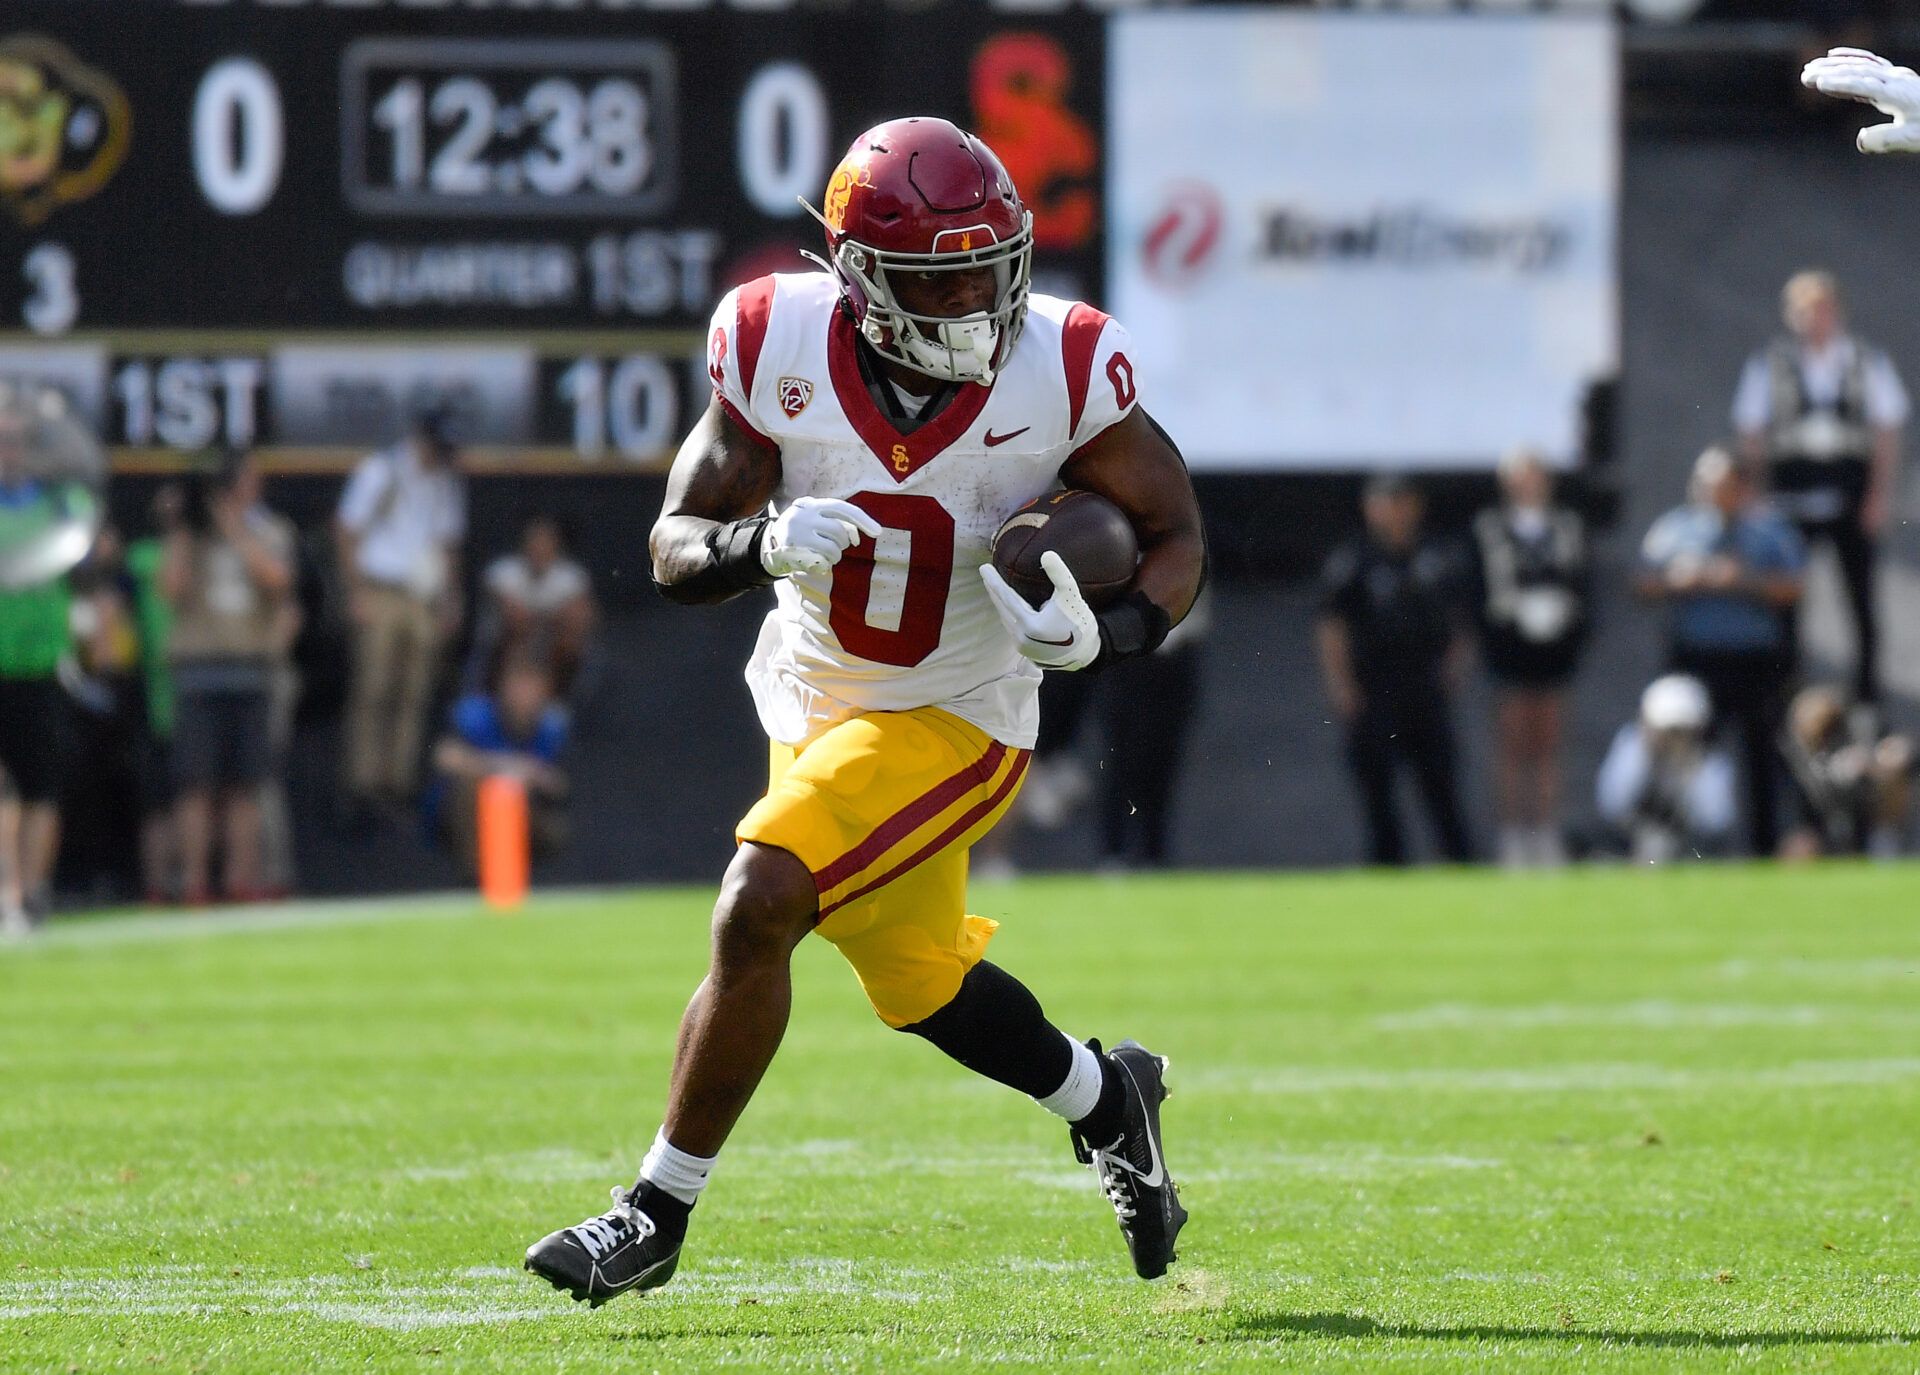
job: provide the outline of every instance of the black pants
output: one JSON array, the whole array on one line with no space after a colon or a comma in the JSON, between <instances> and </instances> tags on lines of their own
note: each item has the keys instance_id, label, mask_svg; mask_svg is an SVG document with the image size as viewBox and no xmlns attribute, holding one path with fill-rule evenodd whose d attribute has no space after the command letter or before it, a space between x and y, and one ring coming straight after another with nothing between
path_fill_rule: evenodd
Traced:
<instances>
[{"instance_id":1,"label":"black pants","mask_svg":"<svg viewBox=\"0 0 1920 1375\"><path fill-rule=\"evenodd\" d=\"M1402 865L1409 861L1394 790L1398 765L1404 762L1412 771L1443 856L1454 863L1471 861L1472 848L1460 805L1456 753L1446 697L1436 685L1415 691L1362 688L1366 704L1349 728L1348 759L1360 792L1367 827L1369 862L1380 865Z\"/></svg>"},{"instance_id":2,"label":"black pants","mask_svg":"<svg viewBox=\"0 0 1920 1375\"><path fill-rule=\"evenodd\" d=\"M1672 668L1697 677L1706 688L1713 705L1715 733L1731 733L1739 750L1745 790L1749 845L1754 856L1774 855L1778 845L1779 741L1790 662L1787 654L1771 652L1709 652L1679 648L1673 653Z\"/></svg>"},{"instance_id":3,"label":"black pants","mask_svg":"<svg viewBox=\"0 0 1920 1375\"><path fill-rule=\"evenodd\" d=\"M1103 855L1157 866L1167 862L1172 792L1200 690L1200 650L1190 647L1158 653L1118 665L1104 676L1102 706L1107 752L1102 771L1101 846Z\"/></svg>"},{"instance_id":4,"label":"black pants","mask_svg":"<svg viewBox=\"0 0 1920 1375\"><path fill-rule=\"evenodd\" d=\"M1859 702L1879 701L1878 659L1879 625L1873 588L1878 546L1863 528L1857 506L1833 520L1795 522L1809 547L1824 540L1832 546L1842 574L1855 635L1857 659L1854 675L1854 693Z\"/></svg>"}]
</instances>

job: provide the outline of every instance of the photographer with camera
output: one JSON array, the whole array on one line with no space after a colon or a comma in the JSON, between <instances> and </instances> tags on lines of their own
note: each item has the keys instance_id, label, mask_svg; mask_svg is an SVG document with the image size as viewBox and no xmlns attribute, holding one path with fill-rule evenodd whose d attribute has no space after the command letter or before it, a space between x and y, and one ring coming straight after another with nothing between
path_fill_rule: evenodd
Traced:
<instances>
[{"instance_id":1,"label":"photographer with camera","mask_svg":"<svg viewBox=\"0 0 1920 1375\"><path fill-rule=\"evenodd\" d=\"M176 809L183 900L194 906L211 900L210 864L216 821L221 825L225 896L238 900L255 899L261 892L261 818L258 793L270 770L269 693L276 660L286 652L282 613L294 589L294 527L262 504L260 472L249 454L228 454L214 475L201 475L190 488L181 522L168 533L159 586L174 612L169 651L176 689L174 755L179 791Z\"/></svg>"}]
</instances>

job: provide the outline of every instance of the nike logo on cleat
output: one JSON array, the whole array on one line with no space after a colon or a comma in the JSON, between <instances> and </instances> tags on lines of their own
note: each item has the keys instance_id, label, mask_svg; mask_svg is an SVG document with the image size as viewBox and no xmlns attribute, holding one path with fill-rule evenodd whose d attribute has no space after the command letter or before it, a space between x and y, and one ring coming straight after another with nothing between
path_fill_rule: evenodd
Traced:
<instances>
[{"instance_id":1,"label":"nike logo on cleat","mask_svg":"<svg viewBox=\"0 0 1920 1375\"><path fill-rule=\"evenodd\" d=\"M1122 1157L1112 1157L1115 1163L1123 1166L1138 1179L1144 1188L1157 1188L1165 1183L1166 1175L1155 1132L1149 1127L1145 1133L1150 1149L1151 1171L1143 1174L1137 1167ZM1139 1092L1138 1080L1133 1078L1132 1071L1123 1064L1124 1068ZM1143 1102L1146 1095L1142 1092Z\"/></svg>"},{"instance_id":2,"label":"nike logo on cleat","mask_svg":"<svg viewBox=\"0 0 1920 1375\"><path fill-rule=\"evenodd\" d=\"M987 447L994 447L1009 441L1031 430L1031 425L1002 435L996 435L989 428L984 437L984 442Z\"/></svg>"}]
</instances>

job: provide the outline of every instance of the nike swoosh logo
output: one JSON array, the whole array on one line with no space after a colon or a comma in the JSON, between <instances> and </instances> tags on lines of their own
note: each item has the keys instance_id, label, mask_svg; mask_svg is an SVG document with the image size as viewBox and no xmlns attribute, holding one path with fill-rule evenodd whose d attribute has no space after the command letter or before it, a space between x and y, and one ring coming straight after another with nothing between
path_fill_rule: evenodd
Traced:
<instances>
[{"instance_id":1,"label":"nike swoosh logo","mask_svg":"<svg viewBox=\"0 0 1920 1375\"><path fill-rule=\"evenodd\" d=\"M1110 1157L1115 1163L1123 1166L1140 1181L1143 1188L1159 1188L1165 1183L1166 1175L1156 1136L1149 1123L1148 1136L1152 1170L1144 1175L1129 1161L1119 1156ZM1127 1073L1144 1101L1145 1095L1133 1073L1122 1064Z\"/></svg>"},{"instance_id":2,"label":"nike swoosh logo","mask_svg":"<svg viewBox=\"0 0 1920 1375\"><path fill-rule=\"evenodd\" d=\"M1054 640L1031 637L1034 643L1057 647L1071 647L1075 642L1075 637L1071 636L1063 640Z\"/></svg>"},{"instance_id":3,"label":"nike swoosh logo","mask_svg":"<svg viewBox=\"0 0 1920 1375\"><path fill-rule=\"evenodd\" d=\"M1009 441L1031 430L1031 425L1002 435L996 435L989 428L984 437L984 442L987 447L994 447Z\"/></svg>"}]
</instances>

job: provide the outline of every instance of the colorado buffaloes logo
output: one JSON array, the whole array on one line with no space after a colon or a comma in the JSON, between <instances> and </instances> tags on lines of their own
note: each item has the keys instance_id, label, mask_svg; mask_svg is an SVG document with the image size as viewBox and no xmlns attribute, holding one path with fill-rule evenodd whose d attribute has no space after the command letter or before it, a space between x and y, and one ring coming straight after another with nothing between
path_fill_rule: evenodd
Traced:
<instances>
[{"instance_id":1,"label":"colorado buffaloes logo","mask_svg":"<svg viewBox=\"0 0 1920 1375\"><path fill-rule=\"evenodd\" d=\"M813 395L813 384L807 379L791 376L783 376L778 379L778 403L789 419L796 418L809 405Z\"/></svg>"},{"instance_id":2,"label":"colorado buffaloes logo","mask_svg":"<svg viewBox=\"0 0 1920 1375\"><path fill-rule=\"evenodd\" d=\"M856 165L849 160L842 163L833 174L824 197L823 216L829 228L837 233L842 231L853 190L857 187L871 187L871 169L863 164Z\"/></svg>"},{"instance_id":3,"label":"colorado buffaloes logo","mask_svg":"<svg viewBox=\"0 0 1920 1375\"><path fill-rule=\"evenodd\" d=\"M25 36L0 41L0 199L23 227L36 226L62 205L83 200L100 190L123 162L130 138L131 116L127 99L111 78L81 63L68 49L49 39Z\"/></svg>"}]
</instances>

